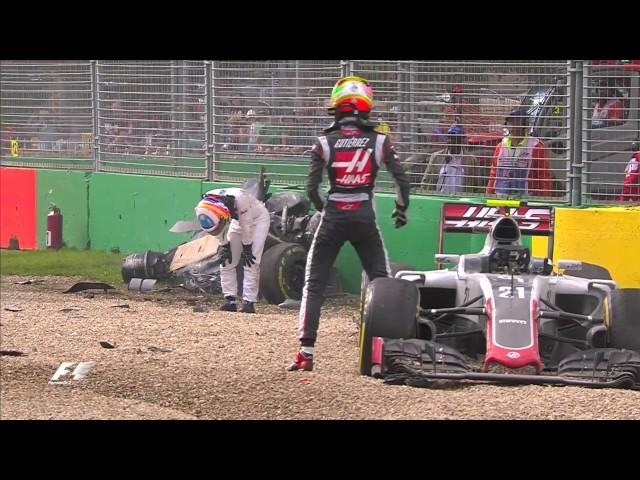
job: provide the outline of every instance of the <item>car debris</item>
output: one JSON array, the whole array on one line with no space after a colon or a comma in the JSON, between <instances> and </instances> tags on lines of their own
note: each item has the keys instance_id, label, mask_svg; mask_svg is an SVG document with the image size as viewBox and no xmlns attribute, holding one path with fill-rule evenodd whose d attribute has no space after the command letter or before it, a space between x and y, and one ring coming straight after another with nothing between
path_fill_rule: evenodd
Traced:
<instances>
[{"instance_id":1,"label":"car debris","mask_svg":"<svg viewBox=\"0 0 640 480\"><path fill-rule=\"evenodd\" d=\"M27 285L39 283L43 283L45 281L41 280L37 280L29 279L29 280L14 282L14 284L19 285Z\"/></svg>"},{"instance_id":2,"label":"car debris","mask_svg":"<svg viewBox=\"0 0 640 480\"><path fill-rule=\"evenodd\" d=\"M272 194L267 193L270 183L265 177L264 167L257 178L247 180L241 187L251 193L259 200L264 202L270 216L270 229L265 243L260 272L259 295L271 304L277 305L289 298L300 301L304 284L304 275L307 253L320 220L320 212L311 212L311 205L298 186ZM145 251L127 256L122 263L122 275L124 282L129 284L129 290L145 291L143 282L150 279L166 281L171 286L180 287L192 292L210 295L222 294L220 278L220 259L217 254L218 243L216 238L202 231L198 222L194 220L179 220L170 228L172 232L194 232L191 241L181 244L166 252ZM327 290L327 297L342 290L334 268ZM242 286L243 268L238 267L238 286Z\"/></svg>"},{"instance_id":3,"label":"car debris","mask_svg":"<svg viewBox=\"0 0 640 480\"><path fill-rule=\"evenodd\" d=\"M288 298L286 300L278 305L279 308L293 310L299 310L301 304L301 300L296 300Z\"/></svg>"},{"instance_id":4,"label":"car debris","mask_svg":"<svg viewBox=\"0 0 640 480\"><path fill-rule=\"evenodd\" d=\"M188 232L199 231L200 227L199 223L195 220L186 221L178 221L171 227L169 231L173 233L184 233Z\"/></svg>"},{"instance_id":5,"label":"car debris","mask_svg":"<svg viewBox=\"0 0 640 480\"><path fill-rule=\"evenodd\" d=\"M108 349L112 349L116 348L116 346L115 342L111 341L101 341L99 342L102 347Z\"/></svg>"},{"instance_id":6,"label":"car debris","mask_svg":"<svg viewBox=\"0 0 640 480\"><path fill-rule=\"evenodd\" d=\"M96 289L96 290L100 289L104 291L115 289L115 287L111 285L101 282L77 282L62 293L73 293L87 290Z\"/></svg>"},{"instance_id":7,"label":"car debris","mask_svg":"<svg viewBox=\"0 0 640 480\"><path fill-rule=\"evenodd\" d=\"M172 351L171 349L160 347L153 346L149 346L148 349L149 350L153 352L164 353L168 353Z\"/></svg>"},{"instance_id":8,"label":"car debris","mask_svg":"<svg viewBox=\"0 0 640 480\"><path fill-rule=\"evenodd\" d=\"M121 308L130 309L130 305L128 304L119 304L115 305L112 305L109 307L114 308Z\"/></svg>"},{"instance_id":9,"label":"car debris","mask_svg":"<svg viewBox=\"0 0 640 480\"><path fill-rule=\"evenodd\" d=\"M5 307L4 310L11 312L20 312L24 310L24 309L16 307Z\"/></svg>"},{"instance_id":10,"label":"car debris","mask_svg":"<svg viewBox=\"0 0 640 480\"><path fill-rule=\"evenodd\" d=\"M158 279L140 278L132 278L128 284L128 290L133 291L148 292L154 290L155 285Z\"/></svg>"},{"instance_id":11,"label":"car debris","mask_svg":"<svg viewBox=\"0 0 640 480\"><path fill-rule=\"evenodd\" d=\"M26 354L20 351L14 350L0 350L0 356L26 356Z\"/></svg>"},{"instance_id":12,"label":"car debris","mask_svg":"<svg viewBox=\"0 0 640 480\"><path fill-rule=\"evenodd\" d=\"M62 312L67 313L81 310L81 308L77 307L67 307L60 310L60 312Z\"/></svg>"}]
</instances>

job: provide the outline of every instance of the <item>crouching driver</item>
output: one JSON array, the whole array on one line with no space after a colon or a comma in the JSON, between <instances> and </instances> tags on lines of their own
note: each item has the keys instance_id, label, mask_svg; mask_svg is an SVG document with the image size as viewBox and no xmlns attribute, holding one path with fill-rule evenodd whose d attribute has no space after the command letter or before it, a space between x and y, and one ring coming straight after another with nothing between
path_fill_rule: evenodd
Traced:
<instances>
[{"instance_id":1,"label":"crouching driver","mask_svg":"<svg viewBox=\"0 0 640 480\"><path fill-rule=\"evenodd\" d=\"M218 238L220 245L218 252L221 258L221 283L225 301L220 310L225 311L237 311L237 283L236 268L239 262L243 265L244 273L242 294L243 298L242 313L254 313L258 295L259 283L260 263L270 224L269 214L264 204L242 188L227 188L207 191L195 208L197 218L202 230Z\"/></svg>"}]
</instances>

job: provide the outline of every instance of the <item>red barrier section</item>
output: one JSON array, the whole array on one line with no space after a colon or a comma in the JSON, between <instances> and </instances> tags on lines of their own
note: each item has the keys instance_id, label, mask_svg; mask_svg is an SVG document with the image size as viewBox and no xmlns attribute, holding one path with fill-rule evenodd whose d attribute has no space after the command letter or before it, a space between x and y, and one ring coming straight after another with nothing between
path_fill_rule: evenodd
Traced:
<instances>
[{"instance_id":1,"label":"red barrier section","mask_svg":"<svg viewBox=\"0 0 640 480\"><path fill-rule=\"evenodd\" d=\"M0 168L0 248L8 248L12 237L17 237L20 250L37 249L36 186L36 171L32 169Z\"/></svg>"}]
</instances>

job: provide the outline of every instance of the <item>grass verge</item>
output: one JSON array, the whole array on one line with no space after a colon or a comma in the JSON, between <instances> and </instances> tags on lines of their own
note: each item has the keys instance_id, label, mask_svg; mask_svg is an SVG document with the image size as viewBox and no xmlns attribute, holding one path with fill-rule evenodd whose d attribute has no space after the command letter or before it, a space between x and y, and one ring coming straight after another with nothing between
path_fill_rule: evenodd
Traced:
<instances>
[{"instance_id":1,"label":"grass verge","mask_svg":"<svg viewBox=\"0 0 640 480\"><path fill-rule=\"evenodd\" d=\"M59 250L11 251L7 250L0 250L0 275L48 276L79 276L89 280L102 281L118 287L123 286L121 271L122 258L126 255L87 250L79 250L72 248L63 248Z\"/></svg>"}]
</instances>

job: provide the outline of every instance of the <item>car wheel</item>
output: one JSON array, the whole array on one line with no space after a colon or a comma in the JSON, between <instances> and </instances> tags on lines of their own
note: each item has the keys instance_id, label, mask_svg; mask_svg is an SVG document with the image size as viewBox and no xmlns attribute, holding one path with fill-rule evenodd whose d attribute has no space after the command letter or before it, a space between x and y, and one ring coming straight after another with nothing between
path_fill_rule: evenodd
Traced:
<instances>
[{"instance_id":1,"label":"car wheel","mask_svg":"<svg viewBox=\"0 0 640 480\"><path fill-rule=\"evenodd\" d=\"M364 304L365 293L370 282L367 275L364 269L361 274L360 311L360 319L362 319ZM396 273L402 270L415 270L414 266L407 264L390 262L391 276L395 277Z\"/></svg>"},{"instance_id":2,"label":"car wheel","mask_svg":"<svg viewBox=\"0 0 640 480\"><path fill-rule=\"evenodd\" d=\"M263 297L271 304L280 304L287 298L299 301L302 297L302 291L304 286L305 270L307 253L302 245L284 242L273 246L263 253L260 268L260 290Z\"/></svg>"},{"instance_id":3,"label":"car wheel","mask_svg":"<svg viewBox=\"0 0 640 480\"><path fill-rule=\"evenodd\" d=\"M359 346L359 370L362 375L372 376L372 365L371 354L373 337L400 338L408 339L416 337L417 320L419 309L419 290L416 285L408 281L392 278L376 278L367 287L360 327Z\"/></svg>"},{"instance_id":4,"label":"car wheel","mask_svg":"<svg viewBox=\"0 0 640 480\"><path fill-rule=\"evenodd\" d=\"M609 342L611 347L632 350L640 352L640 288L614 289L611 296L609 335Z\"/></svg>"}]
</instances>

